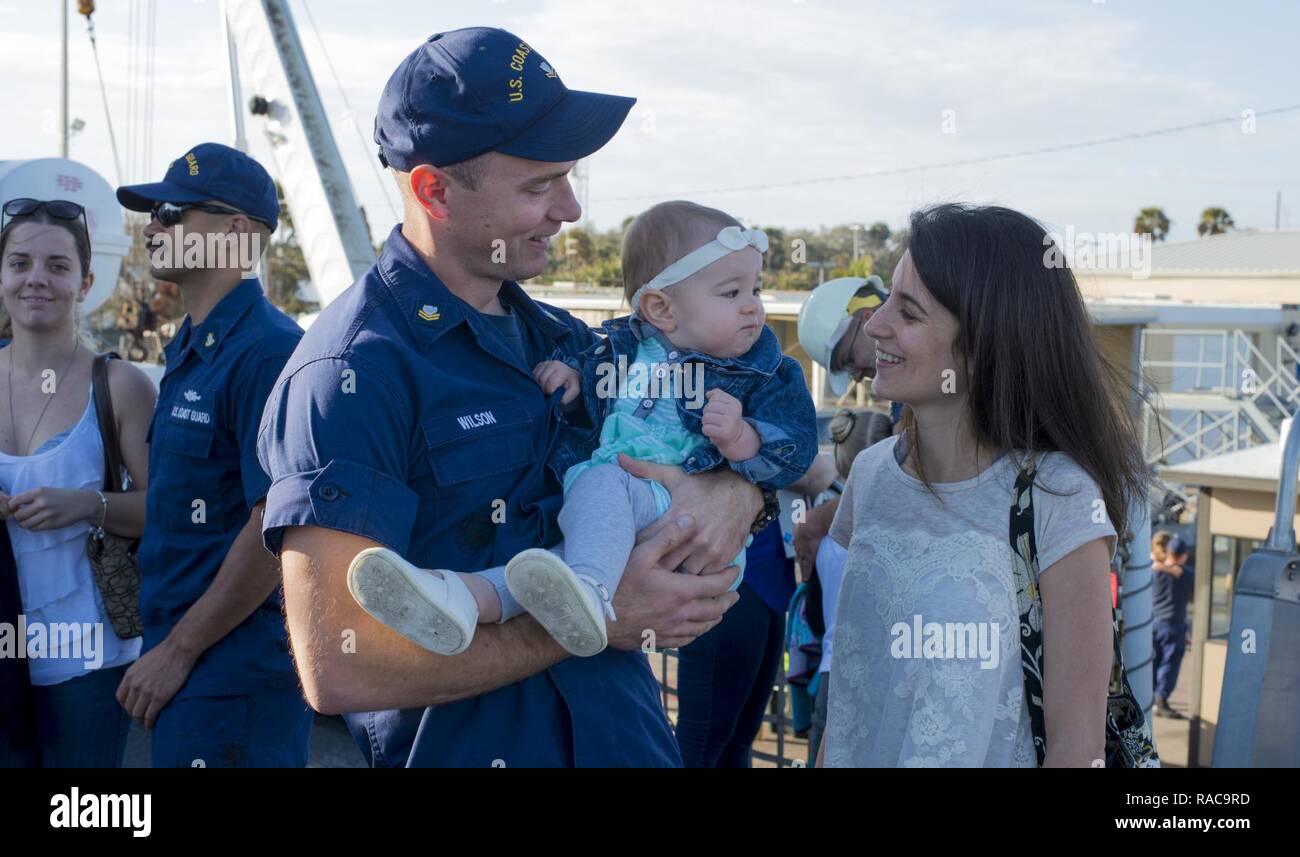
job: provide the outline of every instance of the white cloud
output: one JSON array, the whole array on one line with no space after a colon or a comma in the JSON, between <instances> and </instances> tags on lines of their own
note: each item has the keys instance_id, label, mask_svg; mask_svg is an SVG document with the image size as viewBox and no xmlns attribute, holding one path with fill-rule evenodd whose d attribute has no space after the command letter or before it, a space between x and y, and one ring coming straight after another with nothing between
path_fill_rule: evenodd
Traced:
<instances>
[{"instance_id":1,"label":"white cloud","mask_svg":"<svg viewBox=\"0 0 1300 857\"><path fill-rule=\"evenodd\" d=\"M293 3L301 39L359 200L379 237L393 220L371 165L373 114L380 90L397 63L433 31L480 22L505 26L528 40L576 88L635 95L639 100L621 134L590 161L591 215L608 227L656 200L626 196L765 184L958 160L1100 137L1269 107L1254 88L1243 92L1192 53L1175 61L1152 59L1152 29L1118 3L918 2L907 3L770 0L658 0L654 3L565 0L464 5L420 2L378 17L368 3L332 6L313 0L312 9L353 108L357 131L343 123L344 103L301 5ZM800 226L883 219L897 227L912 207L938 199L998 200L1047 219L1097 230L1123 227L1137 201L1190 209L1221 188L1227 204L1263 195L1279 164L1289 188L1297 185L1294 162L1285 158L1300 121L1278 116L1249 138L1228 127L1060 154L872 179L699 198L765 224ZM152 159L144 172L159 174L169 159L199 139L230 139L217 3L160 4ZM1 7L0 72L6 84L0 157L55 155L58 141L40 129L57 111L57 12L47 12L10 27L13 5ZM97 83L84 33L73 29L72 114L88 121L72 155L114 178ZM100 45L120 144L124 146L129 60L124 9L100 4ZM249 123L255 156L268 154L254 122ZM944 110L954 110L957 134L941 133Z\"/></svg>"}]
</instances>

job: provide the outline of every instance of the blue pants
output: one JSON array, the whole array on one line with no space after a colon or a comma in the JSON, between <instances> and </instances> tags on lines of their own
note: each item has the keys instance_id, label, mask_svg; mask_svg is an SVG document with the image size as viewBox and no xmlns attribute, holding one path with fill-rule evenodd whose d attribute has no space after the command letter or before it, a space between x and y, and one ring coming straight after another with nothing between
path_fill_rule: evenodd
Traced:
<instances>
[{"instance_id":1,"label":"blue pants","mask_svg":"<svg viewBox=\"0 0 1300 857\"><path fill-rule=\"evenodd\" d=\"M1167 699L1173 692L1178 678L1181 662L1185 652L1187 625L1164 621L1158 621L1153 624L1153 658L1155 682L1154 689L1154 696L1159 699Z\"/></svg>"},{"instance_id":2,"label":"blue pants","mask_svg":"<svg viewBox=\"0 0 1300 857\"><path fill-rule=\"evenodd\" d=\"M761 726L763 715L772 691L783 649L784 617L772 610L750 586L743 583L737 590L741 599L723 615L721 623L679 651L678 678L679 709L676 733L685 767L749 768L750 748Z\"/></svg>"},{"instance_id":3,"label":"blue pants","mask_svg":"<svg viewBox=\"0 0 1300 857\"><path fill-rule=\"evenodd\" d=\"M306 767L313 712L306 704L298 688L287 689L266 690L254 694L212 697L191 697L172 701L159 714L152 732L152 764L154 768L195 767L233 768Z\"/></svg>"},{"instance_id":4,"label":"blue pants","mask_svg":"<svg viewBox=\"0 0 1300 857\"><path fill-rule=\"evenodd\" d=\"M817 686L808 738L808 754L806 763L809 768L814 766L826 728L830 677L830 672L820 672L817 681Z\"/></svg>"},{"instance_id":5,"label":"blue pants","mask_svg":"<svg viewBox=\"0 0 1300 857\"><path fill-rule=\"evenodd\" d=\"M131 719L116 701L115 694L128 665L95 670L84 675L58 684L33 687L37 744L33 751L8 757L0 753L0 767L91 768L120 768L123 763Z\"/></svg>"}]
</instances>

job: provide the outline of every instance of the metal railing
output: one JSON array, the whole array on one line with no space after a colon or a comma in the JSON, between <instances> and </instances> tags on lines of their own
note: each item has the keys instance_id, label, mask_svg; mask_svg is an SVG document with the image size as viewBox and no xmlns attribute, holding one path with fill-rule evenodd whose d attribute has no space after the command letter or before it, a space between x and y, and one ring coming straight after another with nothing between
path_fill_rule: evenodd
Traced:
<instances>
[{"instance_id":1,"label":"metal railing","mask_svg":"<svg viewBox=\"0 0 1300 857\"><path fill-rule=\"evenodd\" d=\"M1154 427L1160 431L1161 443L1148 456L1148 463L1168 463L1171 456L1182 453L1195 459L1241 449L1276 438L1281 420L1300 410L1300 378L1296 378L1300 356L1281 335L1275 337L1272 358L1267 357L1251 333L1238 329L1170 329L1143 329L1139 342L1140 383L1152 404L1142 412L1143 438L1150 438ZM1196 359L1175 357L1178 352L1186 350L1188 342L1195 342Z\"/></svg>"},{"instance_id":2,"label":"metal railing","mask_svg":"<svg viewBox=\"0 0 1300 857\"><path fill-rule=\"evenodd\" d=\"M1174 373L1179 370L1194 370L1191 384L1177 384L1184 389L1217 393L1228 397L1263 402L1277 411L1290 412L1300 405L1300 382L1294 369L1300 362L1300 357L1282 336L1276 336L1273 357L1267 357L1255 342L1254 335L1240 329L1205 329L1156 328L1143 330L1141 336L1139 362L1145 376L1150 369L1170 369L1170 388L1176 385ZM1190 338L1196 341L1197 360L1155 359L1150 356L1154 342L1161 339L1169 340L1168 353L1173 354L1177 338L1185 341ZM1207 348L1214 345L1209 351L1219 356L1206 359Z\"/></svg>"},{"instance_id":3,"label":"metal railing","mask_svg":"<svg viewBox=\"0 0 1300 857\"><path fill-rule=\"evenodd\" d=\"M767 762L779 767L803 767L807 761L802 757L790 757L786 755L788 747L804 747L787 741L787 733L793 734L791 721L787 711L789 700L783 669L778 672L763 718L763 723L770 726L775 735L776 753L770 753L755 747L751 747L751 758ZM660 649L655 653L659 658L659 679L662 703L665 713L674 708L680 714L680 704L676 686L669 681L671 659L673 668L670 675L677 675L678 653L677 649ZM678 702L674 707L669 705L670 698Z\"/></svg>"}]
</instances>

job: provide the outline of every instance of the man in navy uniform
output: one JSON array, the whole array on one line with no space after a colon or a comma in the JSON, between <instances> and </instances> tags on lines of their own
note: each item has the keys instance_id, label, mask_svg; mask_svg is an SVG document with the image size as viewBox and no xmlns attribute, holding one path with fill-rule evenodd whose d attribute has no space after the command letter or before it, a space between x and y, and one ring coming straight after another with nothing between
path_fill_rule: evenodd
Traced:
<instances>
[{"instance_id":1,"label":"man in navy uniform","mask_svg":"<svg viewBox=\"0 0 1300 857\"><path fill-rule=\"evenodd\" d=\"M272 480L264 524L267 544L282 557L288 626L307 699L323 713L366 712L348 717L355 737L374 766L679 766L680 756L642 647L683 645L715 624L737 597L728 591L738 572L729 566L755 521L774 516L759 490L731 471L684 476L679 468L636 468L665 481L674 507L642 536L615 597L609 649L592 658L570 658L529 615L477 629L471 648L451 658L426 652L375 621L354 602L345 583L350 561L363 549L386 545L422 568L476 571L503 564L523 547L552 547L561 539L556 520L562 500L559 478L546 464L558 434L562 389L545 396L531 373L535 364L558 355L575 355L596 340L586 325L561 310L532 301L516 283L544 272L549 238L581 214L567 177L576 161L600 149L619 129L635 99L568 90L536 50L504 30L473 28L435 35L403 61L386 86L377 112L375 138L404 198L404 222L391 232L378 263L322 313L291 359L267 404L258 448Z\"/></svg>"},{"instance_id":2,"label":"man in navy uniform","mask_svg":"<svg viewBox=\"0 0 1300 857\"><path fill-rule=\"evenodd\" d=\"M117 696L130 715L152 728L152 760L154 767L305 766L312 714L302 697L290 657L282 618L278 561L261 544L262 510L270 482L256 455L256 435L265 400L303 331L266 299L254 268L276 227L279 209L274 183L260 164L234 148L204 142L173 162L161 182L118 188L117 197L126 208L153 214L143 231L151 250L151 275L177 284L188 315L166 350L166 367L151 428L146 526L139 549L144 653L127 671Z\"/></svg>"}]
</instances>

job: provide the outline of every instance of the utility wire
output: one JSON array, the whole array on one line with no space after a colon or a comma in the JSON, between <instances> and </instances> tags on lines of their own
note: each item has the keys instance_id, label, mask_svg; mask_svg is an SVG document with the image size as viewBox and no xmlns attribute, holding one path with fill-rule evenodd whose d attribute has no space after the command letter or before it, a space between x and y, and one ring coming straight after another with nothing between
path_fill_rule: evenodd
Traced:
<instances>
[{"instance_id":1,"label":"utility wire","mask_svg":"<svg viewBox=\"0 0 1300 857\"><path fill-rule=\"evenodd\" d=\"M380 173L376 158L373 154L370 146L361 134L360 128L356 121L356 114L352 107L338 75L329 52L318 29L307 0L301 0L303 7L325 59L328 68L348 112L350 118L349 122L363 150L363 160L368 163L384 196L385 201L395 221L402 220L389 194L389 183Z\"/></svg>"},{"instance_id":2,"label":"utility wire","mask_svg":"<svg viewBox=\"0 0 1300 857\"><path fill-rule=\"evenodd\" d=\"M105 115L111 146L118 186L124 185L121 162L104 79L97 46L94 23L90 15L86 15L87 28L99 82Z\"/></svg>"},{"instance_id":3,"label":"utility wire","mask_svg":"<svg viewBox=\"0 0 1300 857\"><path fill-rule=\"evenodd\" d=\"M638 194L601 198L596 202L609 202L653 198L678 198L704 195L771 190L905 174L1008 160L1111 144L1119 142L1172 134L1213 126L1242 121L1239 115L1145 131L1126 133L1103 138L1028 149L1015 152L905 167L890 168L859 173L792 180L774 183L695 190ZM1300 110L1299 104L1255 112L1256 117L1286 113Z\"/></svg>"}]
</instances>

